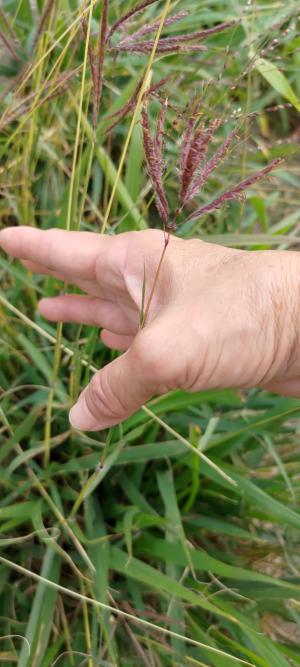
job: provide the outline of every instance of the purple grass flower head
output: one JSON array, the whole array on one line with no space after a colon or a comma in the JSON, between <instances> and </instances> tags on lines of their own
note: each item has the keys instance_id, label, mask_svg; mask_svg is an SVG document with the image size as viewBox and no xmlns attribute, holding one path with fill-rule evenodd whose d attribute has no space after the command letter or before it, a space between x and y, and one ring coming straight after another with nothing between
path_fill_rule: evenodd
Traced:
<instances>
[{"instance_id":1,"label":"purple grass flower head","mask_svg":"<svg viewBox=\"0 0 300 667\"><path fill-rule=\"evenodd\" d=\"M268 165L259 171L248 177L236 185L207 204L193 212L187 219L188 220L199 218L205 214L210 213L216 210L226 202L229 201L243 201L245 197L245 190L266 176L272 171L280 166L285 162L282 158L275 159Z\"/></svg>"},{"instance_id":2,"label":"purple grass flower head","mask_svg":"<svg viewBox=\"0 0 300 667\"><path fill-rule=\"evenodd\" d=\"M129 43L135 42L146 35L155 32L159 29L160 25L160 21L158 21L151 24L145 25L136 31L125 37L119 42L119 46ZM174 24L184 18L188 15L188 11L181 11L174 15L165 19L164 24L164 28Z\"/></svg>"},{"instance_id":3,"label":"purple grass flower head","mask_svg":"<svg viewBox=\"0 0 300 667\"><path fill-rule=\"evenodd\" d=\"M164 150L165 122L168 105L167 100L161 108L157 120L155 138L151 137L149 117L145 105L142 112L142 122L145 154L148 172L153 188L157 207L163 226L164 231L175 231L177 227L177 218L186 203L190 203L207 182L210 176L223 162L238 135L236 129L232 130L228 136L210 158L206 160L206 155L210 144L221 124L221 118L214 118L206 126L204 121L199 122L200 112L200 102L196 99L192 106L192 112L187 121L187 126L182 139L179 155L179 191L178 195L179 204L172 218L169 212L169 208L163 181L163 177L165 170ZM259 171L252 174L207 204L196 209L186 220L191 220L216 210L228 201L239 201L244 199L246 190L265 177L285 161L279 157Z\"/></svg>"},{"instance_id":4,"label":"purple grass flower head","mask_svg":"<svg viewBox=\"0 0 300 667\"><path fill-rule=\"evenodd\" d=\"M234 141L238 136L237 130L235 129L230 132L229 135L217 150L214 154L204 165L202 170L200 174L195 177L191 182L188 188L185 196L184 201L186 203L194 198L207 182L211 174L220 164L224 159L228 153Z\"/></svg>"},{"instance_id":5,"label":"purple grass flower head","mask_svg":"<svg viewBox=\"0 0 300 667\"><path fill-rule=\"evenodd\" d=\"M169 221L169 209L168 202L166 197L163 183L164 163L163 154L162 150L164 141L163 136L165 116L166 114L167 100L159 114L156 130L155 138L153 139L151 134L149 118L147 110L144 105L141 115L143 134L144 147L149 176L154 190L156 205L162 222L165 229Z\"/></svg>"},{"instance_id":6,"label":"purple grass flower head","mask_svg":"<svg viewBox=\"0 0 300 667\"><path fill-rule=\"evenodd\" d=\"M170 36L160 39L157 48L157 54L163 54L197 52L207 51L207 47L202 44L193 44L193 42L199 42L210 36L231 27L237 22L227 22L206 30L198 31L181 35ZM160 23L154 23L143 27L124 38L111 49L117 52L151 53L154 45L154 40L144 40L140 41L142 37L158 29ZM180 12L170 17L165 21L164 28L179 21L189 12Z\"/></svg>"},{"instance_id":7,"label":"purple grass flower head","mask_svg":"<svg viewBox=\"0 0 300 667\"><path fill-rule=\"evenodd\" d=\"M141 78L132 95L126 104L112 114L107 117L108 120L115 118L116 120L106 129L106 133L108 133L126 117L135 106L143 81ZM164 77L154 84L151 85L145 92L143 96L143 101L157 94L157 93L174 75L172 74Z\"/></svg>"},{"instance_id":8,"label":"purple grass flower head","mask_svg":"<svg viewBox=\"0 0 300 667\"><path fill-rule=\"evenodd\" d=\"M194 127L189 140L189 142L185 148L186 137L184 135L182 149L186 155L185 163L180 175L181 186L180 189L180 202L181 208L190 199L189 192L193 187L197 179L198 171L206 156L209 146L221 123L221 119L215 117L205 128L205 123L201 122L195 129Z\"/></svg>"},{"instance_id":9,"label":"purple grass flower head","mask_svg":"<svg viewBox=\"0 0 300 667\"><path fill-rule=\"evenodd\" d=\"M180 174L180 178L182 181L184 171L185 171L188 156L193 136L194 131L197 125L200 114L199 107L200 109L200 103L197 99L193 101L191 110L191 114L188 120L187 127L184 132L181 144L180 157L179 166Z\"/></svg>"},{"instance_id":10,"label":"purple grass flower head","mask_svg":"<svg viewBox=\"0 0 300 667\"><path fill-rule=\"evenodd\" d=\"M156 0L145 0L140 3L134 7L118 19L112 26L108 32L107 37L108 42L114 33L126 23L134 17L135 17L149 6L158 1Z\"/></svg>"},{"instance_id":11,"label":"purple grass flower head","mask_svg":"<svg viewBox=\"0 0 300 667\"><path fill-rule=\"evenodd\" d=\"M180 40L175 42L170 39L167 38L159 40L156 50L156 54L173 54L178 53L201 52L207 51L207 47L203 45L198 45L181 43ZM122 43L114 47L112 50L116 52L122 52L148 54L152 52L155 42L154 40L145 41L134 43Z\"/></svg>"}]
</instances>

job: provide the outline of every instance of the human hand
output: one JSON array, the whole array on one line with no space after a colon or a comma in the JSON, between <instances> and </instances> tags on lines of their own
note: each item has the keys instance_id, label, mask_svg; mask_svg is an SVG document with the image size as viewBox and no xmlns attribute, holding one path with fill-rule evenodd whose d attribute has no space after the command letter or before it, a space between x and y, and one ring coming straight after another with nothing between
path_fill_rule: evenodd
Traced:
<instances>
[{"instance_id":1,"label":"human hand","mask_svg":"<svg viewBox=\"0 0 300 667\"><path fill-rule=\"evenodd\" d=\"M287 394L300 395L300 354L298 350L299 320L299 258L296 252L267 251L254 253L226 248L196 240L187 240L171 237L156 287L145 328L139 327L144 267L146 271L146 304L152 286L163 245L163 234L157 230L124 233L116 236L103 236L92 233L55 230L43 231L27 227L7 228L0 232L0 245L6 252L19 259L30 271L54 276L65 282L79 287L85 295L65 295L42 300L39 306L41 313L51 321L77 322L102 327L101 337L106 346L127 351L96 373L71 410L70 421L75 428L86 430L99 430L116 424L128 417L153 395L162 394L176 388L193 391L216 388L261 386Z\"/></svg>"}]
</instances>

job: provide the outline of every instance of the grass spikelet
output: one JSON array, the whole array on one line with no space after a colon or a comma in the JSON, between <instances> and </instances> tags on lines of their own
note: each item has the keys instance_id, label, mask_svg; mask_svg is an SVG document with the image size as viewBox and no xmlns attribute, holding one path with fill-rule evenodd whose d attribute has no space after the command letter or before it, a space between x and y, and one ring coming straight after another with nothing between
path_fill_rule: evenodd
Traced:
<instances>
[{"instance_id":1,"label":"grass spikelet","mask_svg":"<svg viewBox=\"0 0 300 667\"><path fill-rule=\"evenodd\" d=\"M207 50L207 47L203 45L198 45L184 44L179 40L174 41L170 39L166 38L160 40L156 50L157 54L169 54L178 53L199 52L203 52ZM152 52L154 45L154 40L152 40L134 43L122 43L111 49L116 52L122 52L120 51L135 53L148 54Z\"/></svg>"},{"instance_id":2,"label":"grass spikelet","mask_svg":"<svg viewBox=\"0 0 300 667\"><path fill-rule=\"evenodd\" d=\"M198 121L200 113L200 102L196 98L193 102L190 115L188 119L188 123L186 128L183 134L180 151L179 162L180 178L182 178L183 173L185 169L189 151L192 139L193 133Z\"/></svg>"},{"instance_id":3,"label":"grass spikelet","mask_svg":"<svg viewBox=\"0 0 300 667\"><path fill-rule=\"evenodd\" d=\"M157 208L164 227L167 226L169 219L169 208L164 189L163 180L164 162L162 154L163 138L163 128L167 104L165 101L164 106L159 115L157 125L155 140L151 136L149 117L145 106L143 107L141 116L142 120L142 124L145 154L149 176L151 180L155 196Z\"/></svg>"},{"instance_id":4,"label":"grass spikelet","mask_svg":"<svg viewBox=\"0 0 300 667\"><path fill-rule=\"evenodd\" d=\"M207 47L198 44L194 45L188 43L191 42L203 40L213 34L218 33L232 26L236 22L229 22L220 24L210 29L198 31L181 35L166 37L160 40L158 47L157 52L162 54L167 53L189 52L193 51L197 52L206 51ZM145 41L137 41L142 37L156 30L158 26L157 22L144 26L137 31L122 39L113 49L118 52L122 51L136 53L150 53L153 46L153 40ZM189 13L184 11L176 14L165 21L165 27L173 24L179 21Z\"/></svg>"},{"instance_id":5,"label":"grass spikelet","mask_svg":"<svg viewBox=\"0 0 300 667\"><path fill-rule=\"evenodd\" d=\"M206 205L198 209L189 216L187 220L198 218L207 213L211 213L228 201L233 200L239 201L244 199L245 190L247 189L257 182L261 180L272 171L283 164L284 160L280 158L274 160L261 170L243 180L226 192L222 194Z\"/></svg>"},{"instance_id":6,"label":"grass spikelet","mask_svg":"<svg viewBox=\"0 0 300 667\"><path fill-rule=\"evenodd\" d=\"M126 44L130 42L134 42L144 36L151 33L156 32L159 26L159 22L155 22L149 25L145 25L133 33L125 37L119 42L119 46ZM164 28L174 24L189 15L187 11L181 11L176 14L166 19L164 23Z\"/></svg>"},{"instance_id":7,"label":"grass spikelet","mask_svg":"<svg viewBox=\"0 0 300 667\"><path fill-rule=\"evenodd\" d=\"M107 40L109 41L115 32L132 18L136 16L150 5L154 4L158 0L145 0L140 3L126 13L117 20L111 27L107 35Z\"/></svg>"},{"instance_id":8,"label":"grass spikelet","mask_svg":"<svg viewBox=\"0 0 300 667\"><path fill-rule=\"evenodd\" d=\"M205 157L211 141L218 129L221 123L220 118L214 118L209 124L206 129L204 121L195 129L194 133L189 142L185 163L183 170L180 170L180 193L179 197L181 206L183 206L188 198L188 192L194 178L200 165L203 161ZM184 144L186 140L184 136L183 145L183 150L186 150Z\"/></svg>"},{"instance_id":9,"label":"grass spikelet","mask_svg":"<svg viewBox=\"0 0 300 667\"><path fill-rule=\"evenodd\" d=\"M229 135L226 139L211 158L206 162L200 175L196 176L191 183L186 193L185 198L185 203L186 203L195 197L198 193L201 188L205 185L209 178L210 174L214 171L224 158L227 154L233 142L237 137L237 131L235 128Z\"/></svg>"},{"instance_id":10,"label":"grass spikelet","mask_svg":"<svg viewBox=\"0 0 300 667\"><path fill-rule=\"evenodd\" d=\"M135 106L142 84L142 79L136 87L132 95L126 104L112 114L107 117L108 121L110 119L116 118L116 120L107 128L106 133L107 134L114 129L119 122L125 118L128 114ZM154 84L151 85L145 92L143 98L144 100L156 94L170 79L173 75L168 76L164 77Z\"/></svg>"},{"instance_id":11,"label":"grass spikelet","mask_svg":"<svg viewBox=\"0 0 300 667\"><path fill-rule=\"evenodd\" d=\"M164 143L164 133L165 121L168 104L167 98L163 103L160 110L157 121L156 133L155 138L155 145L158 164L159 163L162 174L165 168L165 164L163 155Z\"/></svg>"}]
</instances>

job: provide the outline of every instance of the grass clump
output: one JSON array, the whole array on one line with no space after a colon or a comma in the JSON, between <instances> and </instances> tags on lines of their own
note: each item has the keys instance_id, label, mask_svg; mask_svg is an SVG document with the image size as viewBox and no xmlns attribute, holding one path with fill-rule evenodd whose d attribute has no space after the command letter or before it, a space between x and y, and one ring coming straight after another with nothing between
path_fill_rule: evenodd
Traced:
<instances>
[{"instance_id":1,"label":"grass clump","mask_svg":"<svg viewBox=\"0 0 300 667\"><path fill-rule=\"evenodd\" d=\"M42 321L35 308L39 297L55 295L62 287L55 278L33 276L23 267L1 256L0 315L1 319L0 578L0 664L22 667L85 665L159 666L180 665L283 667L300 665L299 634L299 401L261 392L209 391L190 395L180 391L155 399L120 426L108 432L89 435L71 432L67 412L95 368L113 358L92 327L58 326ZM174 221L182 238L193 236L248 249L298 247L299 210L297 145L300 88L296 73L299 66L298 7L294 1L273 3L186 2L100 3L78 5L60 0L37 4L11 1L3 4L0 13L1 194L0 207L2 225L20 224L114 232L158 226L154 195L167 233ZM273 166L280 166L271 178L261 179ZM158 117L157 134L150 130ZM143 132L148 168L144 159Z\"/></svg>"}]
</instances>

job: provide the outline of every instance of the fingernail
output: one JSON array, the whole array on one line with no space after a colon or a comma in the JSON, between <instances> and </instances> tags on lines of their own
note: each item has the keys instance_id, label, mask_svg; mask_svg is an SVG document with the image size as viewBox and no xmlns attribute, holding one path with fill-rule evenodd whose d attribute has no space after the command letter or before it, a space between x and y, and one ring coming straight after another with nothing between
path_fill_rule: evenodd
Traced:
<instances>
[{"instance_id":1,"label":"fingernail","mask_svg":"<svg viewBox=\"0 0 300 667\"><path fill-rule=\"evenodd\" d=\"M77 402L71 409L69 415L69 420L71 424L74 428L78 430L97 431L101 429L98 422L89 410L86 401L85 397L83 392L80 396Z\"/></svg>"}]
</instances>

